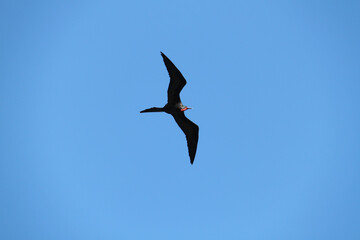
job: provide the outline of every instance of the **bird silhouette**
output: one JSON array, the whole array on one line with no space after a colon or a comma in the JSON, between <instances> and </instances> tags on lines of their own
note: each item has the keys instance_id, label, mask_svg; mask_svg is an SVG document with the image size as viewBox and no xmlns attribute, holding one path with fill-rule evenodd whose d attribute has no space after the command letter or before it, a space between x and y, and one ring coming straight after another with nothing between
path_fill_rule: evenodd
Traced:
<instances>
[{"instance_id":1,"label":"bird silhouette","mask_svg":"<svg viewBox=\"0 0 360 240\"><path fill-rule=\"evenodd\" d=\"M162 108L156 107L149 108L142 111L139 113L154 112L164 112L172 115L178 125L184 133L186 137L189 155L190 159L190 163L193 164L196 153L198 141L199 127L185 116L184 111L192 108L183 105L180 98L180 93L183 88L186 84L186 81L182 74L166 55L161 52L162 57L170 77L170 81L169 86L167 92L168 100L166 105Z\"/></svg>"}]
</instances>

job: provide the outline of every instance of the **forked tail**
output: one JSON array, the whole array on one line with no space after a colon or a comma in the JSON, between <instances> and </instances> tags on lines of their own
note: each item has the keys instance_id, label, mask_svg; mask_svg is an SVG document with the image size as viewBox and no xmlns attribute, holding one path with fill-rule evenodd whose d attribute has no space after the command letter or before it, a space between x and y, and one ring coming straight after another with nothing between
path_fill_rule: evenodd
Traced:
<instances>
[{"instance_id":1,"label":"forked tail","mask_svg":"<svg viewBox=\"0 0 360 240\"><path fill-rule=\"evenodd\" d=\"M140 113L151 112L164 112L163 108L153 107L152 108L146 109L141 111Z\"/></svg>"}]
</instances>

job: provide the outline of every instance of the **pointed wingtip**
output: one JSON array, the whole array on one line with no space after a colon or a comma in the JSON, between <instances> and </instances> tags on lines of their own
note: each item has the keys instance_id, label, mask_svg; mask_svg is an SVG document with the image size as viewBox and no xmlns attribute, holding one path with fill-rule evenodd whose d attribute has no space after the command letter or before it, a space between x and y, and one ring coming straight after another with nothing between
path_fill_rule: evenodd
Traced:
<instances>
[{"instance_id":1,"label":"pointed wingtip","mask_svg":"<svg viewBox=\"0 0 360 240\"><path fill-rule=\"evenodd\" d=\"M167 56L161 51L160 50L161 56L164 58L162 59L166 58L167 60Z\"/></svg>"}]
</instances>

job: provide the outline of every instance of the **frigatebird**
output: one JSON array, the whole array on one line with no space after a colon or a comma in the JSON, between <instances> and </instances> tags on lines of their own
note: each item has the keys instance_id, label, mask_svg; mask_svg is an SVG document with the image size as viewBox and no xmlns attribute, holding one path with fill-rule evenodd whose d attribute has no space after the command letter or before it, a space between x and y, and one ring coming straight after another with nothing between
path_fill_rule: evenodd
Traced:
<instances>
[{"instance_id":1,"label":"frigatebird","mask_svg":"<svg viewBox=\"0 0 360 240\"><path fill-rule=\"evenodd\" d=\"M183 105L180 98L180 93L183 88L186 84L186 81L182 74L166 55L161 52L162 57L170 77L170 81L169 86L167 91L168 99L167 103L163 108L155 107L150 108L142 111L139 113L154 112L164 112L172 115L178 125L184 133L187 141L188 151L190 158L190 163L193 164L197 148L198 140L199 127L185 116L184 111L192 108Z\"/></svg>"}]
</instances>

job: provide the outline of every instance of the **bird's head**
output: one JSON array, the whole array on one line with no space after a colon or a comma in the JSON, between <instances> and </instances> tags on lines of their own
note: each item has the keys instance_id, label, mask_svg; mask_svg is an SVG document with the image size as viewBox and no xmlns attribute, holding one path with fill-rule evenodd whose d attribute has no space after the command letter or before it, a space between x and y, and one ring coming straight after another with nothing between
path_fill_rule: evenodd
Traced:
<instances>
[{"instance_id":1,"label":"bird's head","mask_svg":"<svg viewBox=\"0 0 360 240\"><path fill-rule=\"evenodd\" d=\"M182 112L192 108L185 106L184 106L180 109Z\"/></svg>"}]
</instances>

